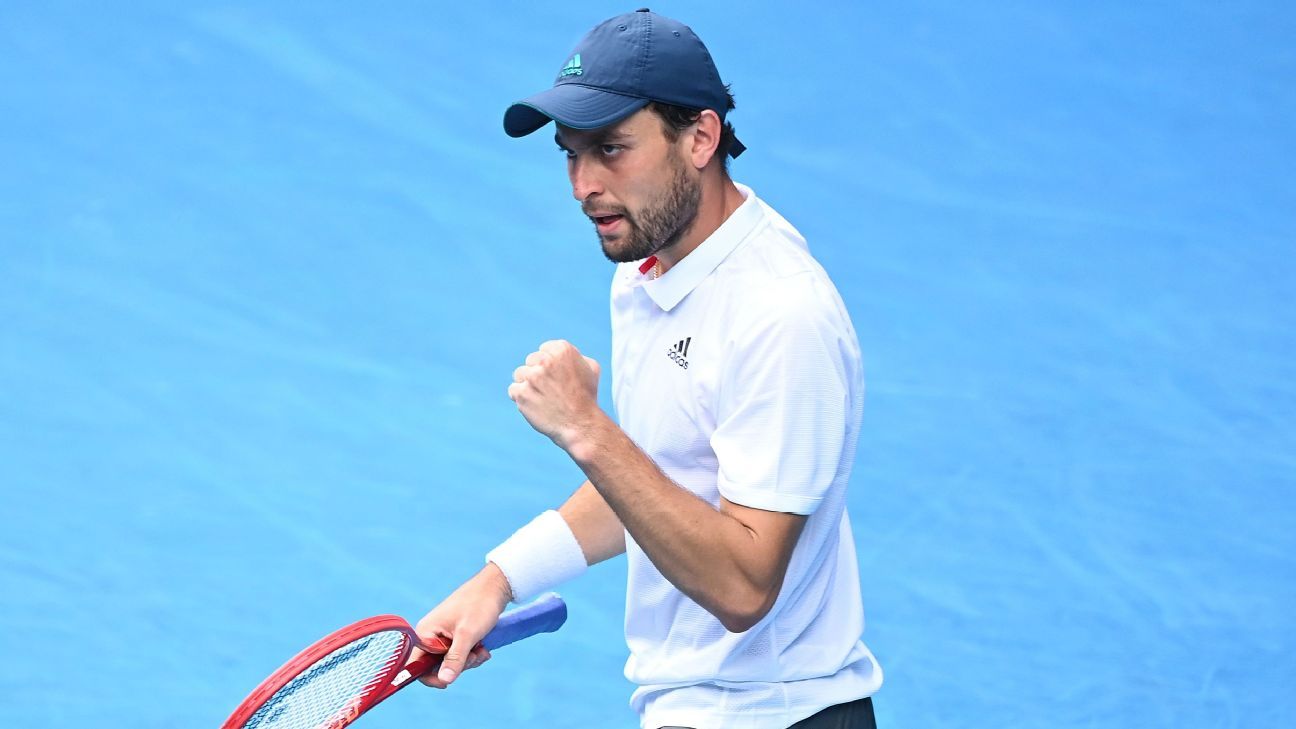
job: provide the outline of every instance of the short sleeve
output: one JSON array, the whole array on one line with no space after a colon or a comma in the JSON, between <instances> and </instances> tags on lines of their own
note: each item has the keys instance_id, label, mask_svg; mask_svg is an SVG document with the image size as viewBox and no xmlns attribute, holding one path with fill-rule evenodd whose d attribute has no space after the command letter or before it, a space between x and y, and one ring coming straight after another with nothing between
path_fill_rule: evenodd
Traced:
<instances>
[{"instance_id":1,"label":"short sleeve","mask_svg":"<svg viewBox=\"0 0 1296 729\"><path fill-rule=\"evenodd\" d=\"M850 325L842 323L840 309L804 287L787 291L771 291L770 305L751 317L751 323L733 333L718 394L715 429L710 441L719 465L718 490L727 500L754 508L807 515L814 512L838 474L853 424L852 381L858 371L858 350Z\"/></svg>"}]
</instances>

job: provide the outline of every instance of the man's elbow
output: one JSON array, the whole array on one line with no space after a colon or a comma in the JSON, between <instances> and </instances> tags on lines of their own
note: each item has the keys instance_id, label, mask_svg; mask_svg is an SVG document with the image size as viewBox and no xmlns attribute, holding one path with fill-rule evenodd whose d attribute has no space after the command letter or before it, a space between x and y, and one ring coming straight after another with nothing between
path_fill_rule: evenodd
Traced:
<instances>
[{"instance_id":1,"label":"man's elbow","mask_svg":"<svg viewBox=\"0 0 1296 729\"><path fill-rule=\"evenodd\" d=\"M772 608L777 596L777 589L768 591L750 593L737 599L731 598L712 612L726 630L733 633L746 632L763 620Z\"/></svg>"}]
</instances>

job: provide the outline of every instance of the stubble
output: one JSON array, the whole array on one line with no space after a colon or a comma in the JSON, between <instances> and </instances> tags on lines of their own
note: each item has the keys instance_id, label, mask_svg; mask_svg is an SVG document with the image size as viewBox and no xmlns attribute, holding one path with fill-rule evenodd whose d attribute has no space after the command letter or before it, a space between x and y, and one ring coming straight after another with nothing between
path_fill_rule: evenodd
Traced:
<instances>
[{"instance_id":1,"label":"stubble","mask_svg":"<svg viewBox=\"0 0 1296 729\"><path fill-rule=\"evenodd\" d=\"M687 167L681 162L675 166L675 173L671 182L659 197L634 214L624 207L620 213L629 231L612 239L599 236L604 255L612 262L621 263L644 259L678 242L697 217L701 195L700 181L688 175Z\"/></svg>"}]
</instances>

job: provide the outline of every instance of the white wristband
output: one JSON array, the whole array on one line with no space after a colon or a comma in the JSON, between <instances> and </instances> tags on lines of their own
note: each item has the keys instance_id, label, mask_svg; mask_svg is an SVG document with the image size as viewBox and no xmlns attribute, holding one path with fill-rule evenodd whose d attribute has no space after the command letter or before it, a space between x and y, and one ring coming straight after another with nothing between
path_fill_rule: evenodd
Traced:
<instances>
[{"instance_id":1,"label":"white wristband","mask_svg":"<svg viewBox=\"0 0 1296 729\"><path fill-rule=\"evenodd\" d=\"M504 574L510 585L514 602L523 603L538 595L582 574L588 566L578 541L563 517L557 511L549 510L539 515L490 552L486 558L488 562L494 562Z\"/></svg>"}]
</instances>

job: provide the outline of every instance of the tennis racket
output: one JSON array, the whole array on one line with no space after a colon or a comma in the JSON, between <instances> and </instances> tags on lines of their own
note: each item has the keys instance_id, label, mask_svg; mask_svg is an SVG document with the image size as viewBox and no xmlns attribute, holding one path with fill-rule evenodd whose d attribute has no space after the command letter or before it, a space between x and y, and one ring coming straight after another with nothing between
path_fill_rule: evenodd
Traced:
<instances>
[{"instance_id":1,"label":"tennis racket","mask_svg":"<svg viewBox=\"0 0 1296 729\"><path fill-rule=\"evenodd\" d=\"M365 619L330 634L298 654L260 684L222 725L222 729L342 729L373 707L439 664L442 656L449 650L449 643L438 638L423 642L405 620L392 614ZM530 604L502 614L496 626L482 639L482 645L491 650L540 633L556 631L566 620L566 605L559 596L551 592ZM406 666L414 646L422 647L428 653Z\"/></svg>"}]
</instances>

